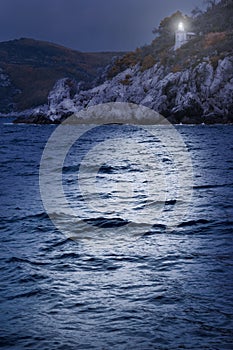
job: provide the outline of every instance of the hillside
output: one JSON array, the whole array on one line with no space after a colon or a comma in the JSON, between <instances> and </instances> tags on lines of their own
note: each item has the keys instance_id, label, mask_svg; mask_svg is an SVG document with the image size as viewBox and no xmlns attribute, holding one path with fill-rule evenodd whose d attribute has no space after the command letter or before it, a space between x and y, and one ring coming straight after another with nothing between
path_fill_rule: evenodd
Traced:
<instances>
[{"instance_id":1,"label":"hillside","mask_svg":"<svg viewBox=\"0 0 233 350\"><path fill-rule=\"evenodd\" d=\"M112 102L129 102L146 106L160 113L166 117L173 123L233 123L233 117L233 0L222 0L219 2L209 1L209 6L204 12L194 11L192 17L183 14L179 11L161 21L159 27L154 29L155 38L151 44L137 49L118 58L110 65L105 75L106 79L92 88L87 88L72 84L70 80L64 79L58 81L50 92L47 105L36 109L31 113L20 117L16 122L51 123L59 123L71 114L79 111L84 108L103 103ZM174 51L175 39L175 33L181 20L187 29L194 34L190 40Z\"/></svg>"},{"instance_id":2,"label":"hillside","mask_svg":"<svg viewBox=\"0 0 233 350\"><path fill-rule=\"evenodd\" d=\"M10 112L16 110L22 110L46 103L49 92L52 88L57 80L66 77L74 79L78 82L90 83L99 76L101 69L110 63L114 56L122 55L122 53L102 52L104 53L84 53L76 51L51 43L24 38L0 43L0 112Z\"/></svg>"},{"instance_id":3,"label":"hillside","mask_svg":"<svg viewBox=\"0 0 233 350\"><path fill-rule=\"evenodd\" d=\"M155 38L150 45L144 46L119 58L111 68L108 73L109 79L128 68L139 64L142 71L151 68L154 64L159 63L166 67L167 71L176 72L194 65L202 61L204 57L209 57L215 67L218 60L228 55L233 53L233 0L223 0L218 3L210 5L205 12L197 11L197 14L192 17L185 15L178 11L169 17L164 18L161 22L158 28L154 28ZM196 37L177 51L173 51L174 39L174 34L175 28L181 20L188 30L196 33Z\"/></svg>"}]
</instances>

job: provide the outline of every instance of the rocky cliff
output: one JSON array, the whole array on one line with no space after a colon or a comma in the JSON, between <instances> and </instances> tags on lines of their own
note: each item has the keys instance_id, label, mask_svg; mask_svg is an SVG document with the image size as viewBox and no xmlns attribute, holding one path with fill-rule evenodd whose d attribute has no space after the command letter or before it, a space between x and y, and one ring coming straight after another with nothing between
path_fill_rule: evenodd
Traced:
<instances>
[{"instance_id":1,"label":"rocky cliff","mask_svg":"<svg viewBox=\"0 0 233 350\"><path fill-rule=\"evenodd\" d=\"M210 2L207 10L191 17L184 15L179 11L162 20L158 28L154 31L156 36L152 43L120 57L110 64L92 84L88 87L78 81L75 77L65 78L58 80L49 94L47 103L35 109L26 112L18 118L16 122L60 123L68 116L85 108L107 102L129 102L146 106L158 112L169 119L173 123L233 123L233 33L232 28L233 2L228 0L221 0L217 2ZM195 33L191 40L183 45L178 50L174 50L174 27L181 21ZM3 82L7 83L7 78L3 76Z\"/></svg>"},{"instance_id":2,"label":"rocky cliff","mask_svg":"<svg viewBox=\"0 0 233 350\"><path fill-rule=\"evenodd\" d=\"M30 113L30 117L21 117L16 121L49 123L53 122L58 123L63 120L68 116L79 111L84 108L107 102L129 102L137 104L141 104L157 111L174 123L224 123L233 122L233 55L219 60L215 68L207 57L200 63L195 66L176 72L168 72L166 67L160 64L155 64L153 67L142 72L139 65L127 69L111 79L89 90L82 90L78 84L68 79L62 79L57 82L48 97L48 104L38 108Z\"/></svg>"}]
</instances>

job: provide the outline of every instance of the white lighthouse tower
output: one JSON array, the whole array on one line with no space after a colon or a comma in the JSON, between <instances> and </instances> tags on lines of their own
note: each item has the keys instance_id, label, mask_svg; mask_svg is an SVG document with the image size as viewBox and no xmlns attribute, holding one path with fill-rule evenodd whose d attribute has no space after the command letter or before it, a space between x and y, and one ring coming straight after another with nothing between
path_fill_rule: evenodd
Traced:
<instances>
[{"instance_id":1,"label":"white lighthouse tower","mask_svg":"<svg viewBox=\"0 0 233 350\"><path fill-rule=\"evenodd\" d=\"M185 30L184 25L181 21L178 26L178 28L175 34L175 45L174 50L176 50L181 47L181 46L187 42L187 32Z\"/></svg>"},{"instance_id":2,"label":"white lighthouse tower","mask_svg":"<svg viewBox=\"0 0 233 350\"><path fill-rule=\"evenodd\" d=\"M180 22L178 26L178 28L176 32L175 33L175 43L174 50L176 50L186 43L194 37L196 36L196 34L192 32L187 32L185 29L183 22Z\"/></svg>"}]
</instances>

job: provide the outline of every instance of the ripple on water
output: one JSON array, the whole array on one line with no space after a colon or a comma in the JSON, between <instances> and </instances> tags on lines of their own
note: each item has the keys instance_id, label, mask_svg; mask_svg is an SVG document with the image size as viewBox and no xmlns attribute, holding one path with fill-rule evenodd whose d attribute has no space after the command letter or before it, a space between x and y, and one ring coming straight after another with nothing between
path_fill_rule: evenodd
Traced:
<instances>
[{"instance_id":1,"label":"ripple on water","mask_svg":"<svg viewBox=\"0 0 233 350\"><path fill-rule=\"evenodd\" d=\"M191 211L174 230L168 232L164 223L156 221L148 229L146 217L139 223L144 229L144 233L132 239L119 239L118 232L123 232L134 219L126 217L123 206L119 205L119 212L104 211L97 215L90 215L85 218L91 231L93 227L103 230L109 230L112 236L97 243L92 235L89 240L73 241L57 230L46 213L41 202L38 184L38 168L43 148L54 127L4 125L0 130L1 156L3 167L1 182L2 193L1 200L2 219L1 224L1 244L0 267L1 272L0 313L1 328L0 345L3 349L47 349L51 350L74 349L110 349L123 350L172 349L213 350L232 349L233 343L233 299L233 273L232 258L233 254L232 217L233 176L231 171L232 157L232 126L200 127L177 126L186 141L192 155L194 171L194 186ZM137 183L135 179L141 179L140 186L148 182L139 176L144 173L137 162L127 163L127 149L124 149L124 162L120 164L105 164L99 169L98 178L104 200L109 201L119 197L125 204L128 199L119 195L119 188L112 188L112 196L104 196L111 185L118 183L116 177L122 172L128 176L126 183ZM81 195L78 191L69 193L69 189L75 189L78 167L75 151L64 168L64 187L67 194L82 207ZM154 201L145 201L138 187L131 210L138 221L140 208L148 207L157 210ZM163 208L169 213L177 203L175 198L167 198ZM142 140L144 146L154 147L151 139ZM165 155L161 162L169 167L170 158ZM88 138L83 145L91 147ZM130 178L133 174L140 177ZM54 215L61 215L58 210ZM60 220L68 219L65 215Z\"/></svg>"}]
</instances>

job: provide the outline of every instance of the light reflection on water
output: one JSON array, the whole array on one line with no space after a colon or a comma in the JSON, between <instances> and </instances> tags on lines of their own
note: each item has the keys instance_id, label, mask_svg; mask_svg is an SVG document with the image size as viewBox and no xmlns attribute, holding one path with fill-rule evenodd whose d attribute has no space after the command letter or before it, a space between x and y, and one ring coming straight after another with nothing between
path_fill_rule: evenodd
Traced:
<instances>
[{"instance_id":1,"label":"light reflection on water","mask_svg":"<svg viewBox=\"0 0 233 350\"><path fill-rule=\"evenodd\" d=\"M133 239L120 239L115 230L117 223L108 228L110 237L101 243L92 239L80 242L69 240L56 229L44 211L40 197L38 184L39 164L44 146L54 127L50 126L31 126L1 125L1 214L1 246L0 267L1 271L0 312L1 327L0 344L4 349L128 349L232 349L233 294L232 281L232 247L232 195L233 187L232 126L205 126L193 127L179 126L178 130L183 136L192 157L194 180L193 198L190 212L174 231L168 232L160 224ZM66 162L63 175L63 182L67 193L77 187L77 158L73 148ZM97 182L97 194L101 187L103 195L123 189L112 187L118 164L117 159L110 175L106 167L99 170ZM140 205L132 197L131 210ZM134 167L132 159L128 164L126 156L125 166ZM137 171L136 181L141 181L141 173ZM75 206L77 202L71 191L70 196ZM124 233L128 226L117 227ZM74 168L68 164L74 156ZM139 195L147 191L139 186ZM122 182L133 180L129 177L123 177ZM123 195L121 199L127 201L127 196ZM148 200L147 205L155 205ZM107 197L105 204L112 198Z\"/></svg>"},{"instance_id":2,"label":"light reflection on water","mask_svg":"<svg viewBox=\"0 0 233 350\"><path fill-rule=\"evenodd\" d=\"M82 239L99 238L103 239L106 232L105 228L114 228L118 239L126 237L132 230L132 236L143 234L152 227L160 225L171 231L182 221L188 212L191 199L193 182L192 175L192 166L187 149L179 133L172 126L156 126L104 125L97 127L68 126L61 125L53 134L46 146L40 168L40 188L43 202L47 212L54 223L67 237ZM90 144L87 140L92 140L93 145ZM102 230L95 228L99 226ZM121 226L125 226L123 231ZM105 236L109 238L109 233Z\"/></svg>"}]
</instances>

